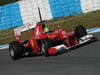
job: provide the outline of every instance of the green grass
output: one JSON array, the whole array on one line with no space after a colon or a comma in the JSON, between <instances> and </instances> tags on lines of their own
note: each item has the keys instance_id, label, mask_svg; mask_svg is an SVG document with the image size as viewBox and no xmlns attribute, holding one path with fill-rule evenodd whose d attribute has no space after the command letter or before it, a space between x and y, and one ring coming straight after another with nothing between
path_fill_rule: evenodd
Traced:
<instances>
[{"instance_id":1,"label":"green grass","mask_svg":"<svg viewBox=\"0 0 100 75\"><path fill-rule=\"evenodd\" d=\"M8 29L10 30L6 30L0 31L0 44L5 44L10 42L11 41L15 40L14 33L13 29Z\"/></svg>"},{"instance_id":2,"label":"green grass","mask_svg":"<svg viewBox=\"0 0 100 75\"><path fill-rule=\"evenodd\" d=\"M21 0L0 0L0 6L12 3L19 1Z\"/></svg>"},{"instance_id":3,"label":"green grass","mask_svg":"<svg viewBox=\"0 0 100 75\"><path fill-rule=\"evenodd\" d=\"M87 13L79 15L69 16L67 17L57 18L47 21L43 22L50 28L48 29L53 29L57 27L58 25L62 27L63 28L70 30L68 31L73 31L75 27L79 25L83 25L84 26L88 29L96 27L100 27L100 11L94 11L96 12ZM4 44L9 43L14 40L15 40L13 29L8 29L10 30L6 30L0 31L0 44ZM32 30L28 30L30 31L26 31L22 33L22 39L25 40L31 38L31 36Z\"/></svg>"},{"instance_id":4,"label":"green grass","mask_svg":"<svg viewBox=\"0 0 100 75\"><path fill-rule=\"evenodd\" d=\"M78 25L83 25L87 28L89 29L95 27L100 27L100 11L95 11L97 12L93 12L80 15L77 15L66 17L55 19L54 19L50 21L44 22L48 25L52 25L49 27L52 29L59 25L62 27L63 27L67 29L72 30Z\"/></svg>"}]
</instances>

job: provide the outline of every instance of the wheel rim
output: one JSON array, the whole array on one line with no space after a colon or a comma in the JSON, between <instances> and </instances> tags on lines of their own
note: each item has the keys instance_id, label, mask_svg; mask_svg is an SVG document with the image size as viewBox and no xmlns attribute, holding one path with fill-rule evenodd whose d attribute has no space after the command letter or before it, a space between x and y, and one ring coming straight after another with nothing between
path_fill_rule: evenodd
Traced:
<instances>
[{"instance_id":1,"label":"wheel rim","mask_svg":"<svg viewBox=\"0 0 100 75\"><path fill-rule=\"evenodd\" d=\"M46 45L42 44L42 50L45 54L45 46Z\"/></svg>"},{"instance_id":2,"label":"wheel rim","mask_svg":"<svg viewBox=\"0 0 100 75\"><path fill-rule=\"evenodd\" d=\"M10 51L10 54L13 58L14 56L14 50L12 48Z\"/></svg>"}]
</instances>

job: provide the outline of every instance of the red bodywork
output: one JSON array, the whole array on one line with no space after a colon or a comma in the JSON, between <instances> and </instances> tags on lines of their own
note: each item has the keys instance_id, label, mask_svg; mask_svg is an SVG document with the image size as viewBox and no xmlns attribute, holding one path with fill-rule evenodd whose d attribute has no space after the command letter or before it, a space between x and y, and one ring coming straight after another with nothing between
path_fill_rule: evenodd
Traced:
<instances>
[{"instance_id":1,"label":"red bodywork","mask_svg":"<svg viewBox=\"0 0 100 75\"><path fill-rule=\"evenodd\" d=\"M67 30L61 28L57 28L52 31L49 33L48 34L44 32L44 28L43 28L42 24L37 24L33 31L32 36L32 38L28 41L29 42L25 44L25 48L31 48L33 53L38 54L42 51L41 50L40 42L36 42L43 39L48 38L53 41L55 42L63 39L66 40L66 46L69 47L71 46L70 39L73 40L74 45L77 45L78 43L78 42L75 37L75 34L72 32L69 33ZM51 51L48 51L50 55L51 54L53 53L53 54L57 51L53 48L52 49ZM16 40L21 43L23 42L20 40Z\"/></svg>"}]
</instances>

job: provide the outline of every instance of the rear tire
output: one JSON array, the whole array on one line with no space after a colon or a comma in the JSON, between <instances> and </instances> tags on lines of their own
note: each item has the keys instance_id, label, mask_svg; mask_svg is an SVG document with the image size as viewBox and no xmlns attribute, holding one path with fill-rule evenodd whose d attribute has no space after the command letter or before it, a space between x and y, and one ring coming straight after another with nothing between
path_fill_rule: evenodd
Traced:
<instances>
[{"instance_id":1,"label":"rear tire","mask_svg":"<svg viewBox=\"0 0 100 75\"><path fill-rule=\"evenodd\" d=\"M44 56L48 57L49 56L48 51L49 48L52 47L52 43L50 39L48 38L41 40L41 48L44 55Z\"/></svg>"},{"instance_id":2,"label":"rear tire","mask_svg":"<svg viewBox=\"0 0 100 75\"><path fill-rule=\"evenodd\" d=\"M86 32L85 26L84 28L81 24L79 27L78 25L75 29L75 34L78 41L81 37L88 35L87 34L87 30Z\"/></svg>"},{"instance_id":3,"label":"rear tire","mask_svg":"<svg viewBox=\"0 0 100 75\"><path fill-rule=\"evenodd\" d=\"M12 59L14 60L18 59L22 57L24 52L24 49L23 45L18 43L19 42L14 41L10 43L9 46L9 53Z\"/></svg>"}]
</instances>

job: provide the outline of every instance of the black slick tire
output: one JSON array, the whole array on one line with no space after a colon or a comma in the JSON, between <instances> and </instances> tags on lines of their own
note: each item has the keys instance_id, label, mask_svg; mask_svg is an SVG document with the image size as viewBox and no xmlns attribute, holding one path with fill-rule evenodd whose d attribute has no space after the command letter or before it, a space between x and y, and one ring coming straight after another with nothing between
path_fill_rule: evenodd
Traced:
<instances>
[{"instance_id":1,"label":"black slick tire","mask_svg":"<svg viewBox=\"0 0 100 75\"><path fill-rule=\"evenodd\" d=\"M84 28L81 24L79 27L78 25L75 29L75 34L78 41L81 37L88 35L87 34L87 30L86 32L85 26Z\"/></svg>"},{"instance_id":2,"label":"black slick tire","mask_svg":"<svg viewBox=\"0 0 100 75\"><path fill-rule=\"evenodd\" d=\"M48 38L44 39L42 39L41 42L41 49L44 55L44 56L48 57L49 56L48 51L49 48L52 47L52 43L50 39Z\"/></svg>"},{"instance_id":3,"label":"black slick tire","mask_svg":"<svg viewBox=\"0 0 100 75\"><path fill-rule=\"evenodd\" d=\"M10 43L9 46L9 53L12 59L15 60L16 60L22 57L24 53L24 49L23 45L15 41L14 41Z\"/></svg>"}]
</instances>

